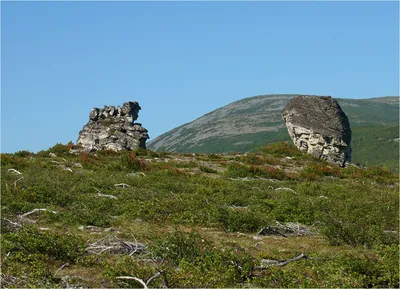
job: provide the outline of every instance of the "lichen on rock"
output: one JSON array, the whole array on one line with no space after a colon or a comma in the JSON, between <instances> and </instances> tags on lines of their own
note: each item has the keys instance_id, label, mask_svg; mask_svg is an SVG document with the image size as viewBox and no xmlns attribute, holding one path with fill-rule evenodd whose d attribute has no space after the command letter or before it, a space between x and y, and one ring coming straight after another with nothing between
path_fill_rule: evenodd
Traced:
<instances>
[{"instance_id":1,"label":"lichen on rock","mask_svg":"<svg viewBox=\"0 0 400 289\"><path fill-rule=\"evenodd\" d=\"M146 148L146 140L149 139L148 132L140 123L135 123L138 117L138 113L141 108L138 103L129 101L118 107L110 106L105 106L101 109L97 108L93 108L89 115L89 120L88 122L79 133L77 144L81 144L85 151L110 150L116 151L127 150L133 150L137 148Z\"/></svg>"},{"instance_id":2,"label":"lichen on rock","mask_svg":"<svg viewBox=\"0 0 400 289\"><path fill-rule=\"evenodd\" d=\"M343 166L351 160L351 131L349 122L347 116L342 110L337 101L329 96L299 96L292 99L285 108L282 113L288 132L296 147L316 158L325 160L331 163Z\"/></svg>"}]
</instances>

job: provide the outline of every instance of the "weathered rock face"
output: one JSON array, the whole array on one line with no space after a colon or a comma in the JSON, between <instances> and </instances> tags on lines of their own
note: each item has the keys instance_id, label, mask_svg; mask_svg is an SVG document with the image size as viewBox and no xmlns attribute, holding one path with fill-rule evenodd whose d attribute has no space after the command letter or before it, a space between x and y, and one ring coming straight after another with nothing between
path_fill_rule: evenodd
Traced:
<instances>
[{"instance_id":1,"label":"weathered rock face","mask_svg":"<svg viewBox=\"0 0 400 289\"><path fill-rule=\"evenodd\" d=\"M134 122L138 117L138 113L141 108L137 102L127 102L116 108L113 106L105 106L101 109L94 107L90 113L88 122L79 133L77 144L81 144L86 151L104 150L105 149L117 151L124 150L132 150L138 148L146 148L146 140L149 139L148 131L139 124Z\"/></svg>"},{"instance_id":2,"label":"weathered rock face","mask_svg":"<svg viewBox=\"0 0 400 289\"><path fill-rule=\"evenodd\" d=\"M281 113L287 127L289 134L297 148L319 159L325 160L331 163L343 166L351 160L351 134L350 125L347 117L337 102L329 96L324 96L320 97L314 96L299 96L292 99Z\"/></svg>"}]
</instances>

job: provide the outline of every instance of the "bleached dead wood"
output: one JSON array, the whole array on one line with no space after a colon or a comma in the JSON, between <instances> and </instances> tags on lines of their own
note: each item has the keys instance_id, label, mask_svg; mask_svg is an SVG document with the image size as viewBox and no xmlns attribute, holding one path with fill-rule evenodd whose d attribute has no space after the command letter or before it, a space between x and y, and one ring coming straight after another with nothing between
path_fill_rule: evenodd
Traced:
<instances>
[{"instance_id":1,"label":"bleached dead wood","mask_svg":"<svg viewBox=\"0 0 400 289\"><path fill-rule=\"evenodd\" d=\"M82 168L83 168L82 164L80 163L75 163L74 162L73 167Z\"/></svg>"},{"instance_id":2,"label":"bleached dead wood","mask_svg":"<svg viewBox=\"0 0 400 289\"><path fill-rule=\"evenodd\" d=\"M11 168L7 170L7 172L16 174L20 175L23 174L15 169Z\"/></svg>"},{"instance_id":3,"label":"bleached dead wood","mask_svg":"<svg viewBox=\"0 0 400 289\"><path fill-rule=\"evenodd\" d=\"M57 214L57 212L56 211L52 211L44 208L40 209L35 209L31 211L21 215L18 215L18 217L23 219L27 217L27 216L32 214L36 212L42 211L46 211L51 212L55 214Z\"/></svg>"},{"instance_id":4,"label":"bleached dead wood","mask_svg":"<svg viewBox=\"0 0 400 289\"><path fill-rule=\"evenodd\" d=\"M18 284L19 280L19 278L22 279L27 279L27 277L26 276L22 276L18 278L11 275L4 274L2 271L0 275L0 280L1 288L8 288L4 286L8 286L16 288L15 287L15 285Z\"/></svg>"},{"instance_id":5,"label":"bleached dead wood","mask_svg":"<svg viewBox=\"0 0 400 289\"><path fill-rule=\"evenodd\" d=\"M265 266L284 266L290 263L291 262L298 261L302 259L312 259L305 254L303 253L291 259L283 260L278 260L262 259L260 260L261 264L262 265L256 268L260 269L265 268Z\"/></svg>"},{"instance_id":6,"label":"bleached dead wood","mask_svg":"<svg viewBox=\"0 0 400 289\"><path fill-rule=\"evenodd\" d=\"M248 209L248 206L241 206L231 205L229 206L228 207L228 208L235 209Z\"/></svg>"},{"instance_id":7,"label":"bleached dead wood","mask_svg":"<svg viewBox=\"0 0 400 289\"><path fill-rule=\"evenodd\" d=\"M18 181L22 180L24 177L21 177L14 182L13 183L14 187L16 187Z\"/></svg>"},{"instance_id":8,"label":"bleached dead wood","mask_svg":"<svg viewBox=\"0 0 400 289\"><path fill-rule=\"evenodd\" d=\"M146 285L149 285L151 281L152 281L160 276L163 276L164 283L166 288L168 288L169 284L168 286L168 281L167 279L165 270L161 270L150 278L148 280L146 283Z\"/></svg>"},{"instance_id":9,"label":"bleached dead wood","mask_svg":"<svg viewBox=\"0 0 400 289\"><path fill-rule=\"evenodd\" d=\"M22 224L18 223L19 222L14 222L8 219L4 219L6 218L2 219L8 222L9 222L11 228L14 229L22 228Z\"/></svg>"},{"instance_id":10,"label":"bleached dead wood","mask_svg":"<svg viewBox=\"0 0 400 289\"><path fill-rule=\"evenodd\" d=\"M73 172L71 168L65 166L65 165L58 162L55 162L55 165L53 165L61 169L68 171Z\"/></svg>"},{"instance_id":11,"label":"bleached dead wood","mask_svg":"<svg viewBox=\"0 0 400 289\"><path fill-rule=\"evenodd\" d=\"M285 237L283 238L288 238L287 236L280 232L276 229L270 226L265 226L267 227L264 227L257 233L255 237L259 237L259 235L263 235L267 234L272 235L279 235Z\"/></svg>"},{"instance_id":12,"label":"bleached dead wood","mask_svg":"<svg viewBox=\"0 0 400 289\"><path fill-rule=\"evenodd\" d=\"M131 177L135 177L140 176L147 177L147 175L142 172L133 172L135 173L130 173L125 176Z\"/></svg>"},{"instance_id":13,"label":"bleached dead wood","mask_svg":"<svg viewBox=\"0 0 400 289\"><path fill-rule=\"evenodd\" d=\"M57 276L59 272L60 271L64 268L70 264L68 262L64 264L59 267L54 274L54 276Z\"/></svg>"},{"instance_id":14,"label":"bleached dead wood","mask_svg":"<svg viewBox=\"0 0 400 289\"><path fill-rule=\"evenodd\" d=\"M275 189L276 191L283 190L288 191L295 192L293 189L284 187L279 187Z\"/></svg>"},{"instance_id":15,"label":"bleached dead wood","mask_svg":"<svg viewBox=\"0 0 400 289\"><path fill-rule=\"evenodd\" d=\"M97 254L98 255L107 252L115 254L125 254L130 255L142 253L146 252L147 245L136 242L131 242L120 239L113 235L109 235L91 244L86 248L86 252L93 254Z\"/></svg>"},{"instance_id":16,"label":"bleached dead wood","mask_svg":"<svg viewBox=\"0 0 400 289\"><path fill-rule=\"evenodd\" d=\"M94 196L101 197L105 197L113 199L118 199L116 196L112 195L103 194L99 189L95 188L94 188L98 193Z\"/></svg>"},{"instance_id":17,"label":"bleached dead wood","mask_svg":"<svg viewBox=\"0 0 400 289\"><path fill-rule=\"evenodd\" d=\"M257 234L257 235L253 237L257 240L262 239L258 236L261 235L280 235L286 238L287 238L287 235L293 235L300 236L309 235L313 235L317 234L317 230L313 229L314 225L307 227L301 224L294 222L289 222L285 224L279 223L281 222L276 222L276 225L272 225L263 227Z\"/></svg>"},{"instance_id":18,"label":"bleached dead wood","mask_svg":"<svg viewBox=\"0 0 400 289\"><path fill-rule=\"evenodd\" d=\"M165 288L168 288L168 281L166 275L165 270L161 270L147 280L147 282L144 282L143 280L133 276L124 276L116 277L116 279L134 280L140 282L143 287L143 288L147 289L149 284L158 277L163 276L163 277Z\"/></svg>"},{"instance_id":19,"label":"bleached dead wood","mask_svg":"<svg viewBox=\"0 0 400 289\"><path fill-rule=\"evenodd\" d=\"M99 193L97 193L96 196L99 197L105 197L113 199L118 199L116 196L110 195Z\"/></svg>"},{"instance_id":20,"label":"bleached dead wood","mask_svg":"<svg viewBox=\"0 0 400 289\"><path fill-rule=\"evenodd\" d=\"M64 166L60 166L62 169L68 171L73 172L72 169Z\"/></svg>"},{"instance_id":21,"label":"bleached dead wood","mask_svg":"<svg viewBox=\"0 0 400 289\"><path fill-rule=\"evenodd\" d=\"M142 285L144 289L148 289L148 288L145 282L141 279L135 277L129 276L119 276L121 277L116 277L116 279L134 280L138 282Z\"/></svg>"},{"instance_id":22,"label":"bleached dead wood","mask_svg":"<svg viewBox=\"0 0 400 289\"><path fill-rule=\"evenodd\" d=\"M123 188L130 187L130 185L123 183L119 183L121 184L116 184L113 186L118 187L122 187Z\"/></svg>"},{"instance_id":23,"label":"bleached dead wood","mask_svg":"<svg viewBox=\"0 0 400 289\"><path fill-rule=\"evenodd\" d=\"M230 180L239 181L251 181L258 180L267 181L276 182L280 182L280 180L274 179L270 179L259 177L252 178L248 177L243 177L245 178L229 178Z\"/></svg>"}]
</instances>

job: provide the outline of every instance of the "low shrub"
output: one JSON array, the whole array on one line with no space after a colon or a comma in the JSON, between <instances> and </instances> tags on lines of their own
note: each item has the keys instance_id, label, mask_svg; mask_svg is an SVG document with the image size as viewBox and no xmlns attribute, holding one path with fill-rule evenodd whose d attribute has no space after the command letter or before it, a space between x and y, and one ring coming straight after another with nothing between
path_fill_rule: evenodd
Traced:
<instances>
[{"instance_id":1,"label":"low shrub","mask_svg":"<svg viewBox=\"0 0 400 289\"><path fill-rule=\"evenodd\" d=\"M225 174L228 177L237 178L241 178L248 177L252 175L250 171L248 166L234 162L235 163L232 163L228 164Z\"/></svg>"},{"instance_id":2,"label":"low shrub","mask_svg":"<svg viewBox=\"0 0 400 289\"><path fill-rule=\"evenodd\" d=\"M63 155L67 154L72 146L73 145L68 144L66 145L60 144L62 143L57 143L57 144L47 150L48 153L53 153L57 155Z\"/></svg>"},{"instance_id":3,"label":"low shrub","mask_svg":"<svg viewBox=\"0 0 400 289\"><path fill-rule=\"evenodd\" d=\"M201 164L200 169L200 171L207 173L218 173L218 171L212 168L207 166L202 166Z\"/></svg>"},{"instance_id":4,"label":"low shrub","mask_svg":"<svg viewBox=\"0 0 400 289\"><path fill-rule=\"evenodd\" d=\"M40 231L33 227L25 225L22 229L12 233L7 233L2 235L2 248L3 252L9 253L9 257L10 259L23 262L28 255L41 254L47 257L45 258L59 260L65 262L69 262L74 261L77 257L82 255L85 247L83 241L78 237L66 234L57 234L44 231Z\"/></svg>"},{"instance_id":5,"label":"low shrub","mask_svg":"<svg viewBox=\"0 0 400 289\"><path fill-rule=\"evenodd\" d=\"M252 165L248 166L243 164L237 163L230 163L227 167L225 174L227 177L237 178L254 177L261 177L266 178L277 179L282 180L288 178L288 177L283 170L267 165L260 166Z\"/></svg>"},{"instance_id":6,"label":"low shrub","mask_svg":"<svg viewBox=\"0 0 400 289\"><path fill-rule=\"evenodd\" d=\"M239 247L234 251L230 249L219 250L215 245L204 238L198 232L192 231L188 233L180 231L174 231L166 236L152 248L153 254L164 261L169 262L180 268L168 276L172 287L184 288L185 287L204 287L208 288L215 287L234 287L250 278L252 270L254 266L254 260L249 256L245 250Z\"/></svg>"},{"instance_id":7,"label":"low shrub","mask_svg":"<svg viewBox=\"0 0 400 289\"><path fill-rule=\"evenodd\" d=\"M28 158L10 154L1 154L0 159L1 157L1 164L2 166L6 166L8 165L12 168L19 170L23 168L28 167L32 163Z\"/></svg>"},{"instance_id":8,"label":"low shrub","mask_svg":"<svg viewBox=\"0 0 400 289\"><path fill-rule=\"evenodd\" d=\"M266 178L277 179L282 180L287 178L287 177L284 171L280 169L272 167L267 165L262 165L264 166L250 166L249 169L250 173L254 176L258 176Z\"/></svg>"},{"instance_id":9,"label":"low shrub","mask_svg":"<svg viewBox=\"0 0 400 289\"><path fill-rule=\"evenodd\" d=\"M332 245L348 244L352 246L363 246L367 248L371 248L377 245L383 244L390 245L399 243L398 229L399 231L398 198L397 200L390 194L383 192L370 192L362 191L354 192L351 196L343 197L339 200L335 200L329 199L318 207L318 219L321 223L320 231L328 240Z\"/></svg>"},{"instance_id":10,"label":"low shrub","mask_svg":"<svg viewBox=\"0 0 400 289\"><path fill-rule=\"evenodd\" d=\"M34 156L34 153L24 150L20 151L19 151L14 154L14 156L21 157L23 158L30 157Z\"/></svg>"},{"instance_id":11,"label":"low shrub","mask_svg":"<svg viewBox=\"0 0 400 289\"><path fill-rule=\"evenodd\" d=\"M136 152L131 152L127 153L123 153L121 156L121 164L127 168L127 169L135 171L146 171L150 168L147 162L144 160L140 158L138 158Z\"/></svg>"},{"instance_id":12,"label":"low shrub","mask_svg":"<svg viewBox=\"0 0 400 289\"><path fill-rule=\"evenodd\" d=\"M183 258L187 261L196 262L202 256L208 253L212 250L212 244L201 237L201 236L198 232L194 231L187 233L175 230L170 233L152 247L152 251L155 256L163 260L168 261L178 266Z\"/></svg>"},{"instance_id":13,"label":"low shrub","mask_svg":"<svg viewBox=\"0 0 400 289\"><path fill-rule=\"evenodd\" d=\"M268 154L279 157L287 157L285 156L294 157L305 157L306 155L304 154L293 145L282 141L283 142L272 143L274 144L269 144L260 148L259 150L261 153Z\"/></svg>"},{"instance_id":14,"label":"low shrub","mask_svg":"<svg viewBox=\"0 0 400 289\"><path fill-rule=\"evenodd\" d=\"M224 206L218 209L214 214L215 214L214 218L220 225L223 229L229 232L255 232L259 230L263 227L267 225L271 221L265 215L259 214L251 210L236 210L232 208Z\"/></svg>"},{"instance_id":15,"label":"low shrub","mask_svg":"<svg viewBox=\"0 0 400 289\"><path fill-rule=\"evenodd\" d=\"M240 160L249 165L261 165L265 164L264 159L254 153L248 153L247 155L243 156L240 157Z\"/></svg>"},{"instance_id":16,"label":"low shrub","mask_svg":"<svg viewBox=\"0 0 400 289\"><path fill-rule=\"evenodd\" d=\"M321 163L317 162L319 163L313 163L309 164L303 168L303 169L300 173L300 177L305 179L308 180L315 180L321 177L327 176L338 177L338 178L342 177L342 172L340 167L334 167L325 163Z\"/></svg>"}]
</instances>

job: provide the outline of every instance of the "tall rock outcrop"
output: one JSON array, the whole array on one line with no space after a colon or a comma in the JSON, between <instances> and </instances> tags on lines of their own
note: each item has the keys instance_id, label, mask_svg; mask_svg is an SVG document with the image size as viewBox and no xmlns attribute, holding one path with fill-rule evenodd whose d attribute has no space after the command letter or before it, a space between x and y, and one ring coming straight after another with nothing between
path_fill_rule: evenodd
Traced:
<instances>
[{"instance_id":1,"label":"tall rock outcrop","mask_svg":"<svg viewBox=\"0 0 400 289\"><path fill-rule=\"evenodd\" d=\"M90 113L88 122L79 133L77 144L82 145L85 151L93 151L106 149L115 151L128 150L132 150L138 148L146 148L146 141L149 137L146 129L142 127L140 123L133 123L138 117L138 113L141 108L138 103L129 101L118 107L110 106L105 106L101 109L94 107Z\"/></svg>"},{"instance_id":2,"label":"tall rock outcrop","mask_svg":"<svg viewBox=\"0 0 400 289\"><path fill-rule=\"evenodd\" d=\"M346 115L342 110L337 101L329 96L297 96L290 101L282 112L282 116L284 120L290 136L296 147L316 158L325 160L331 163L343 166L351 160L351 131L349 121Z\"/></svg>"}]
</instances>

